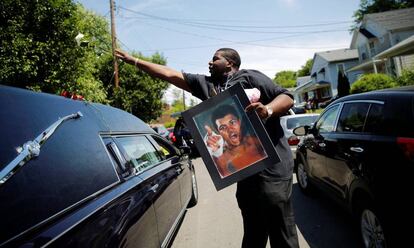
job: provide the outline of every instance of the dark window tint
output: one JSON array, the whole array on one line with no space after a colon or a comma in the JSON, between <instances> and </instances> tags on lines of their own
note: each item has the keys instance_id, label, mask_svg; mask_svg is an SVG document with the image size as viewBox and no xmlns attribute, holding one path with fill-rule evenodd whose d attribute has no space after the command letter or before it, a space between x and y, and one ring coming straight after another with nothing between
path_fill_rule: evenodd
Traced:
<instances>
[{"instance_id":1,"label":"dark window tint","mask_svg":"<svg viewBox=\"0 0 414 248\"><path fill-rule=\"evenodd\" d=\"M378 134L383 132L384 124L384 105L380 104L371 104L371 105L366 122L364 131L367 132L374 133Z\"/></svg>"},{"instance_id":2,"label":"dark window tint","mask_svg":"<svg viewBox=\"0 0 414 248\"><path fill-rule=\"evenodd\" d=\"M326 111L317 122L316 127L321 133L326 132L330 132L334 130L335 126L335 121L337 117L339 106L340 105L336 105Z\"/></svg>"},{"instance_id":3,"label":"dark window tint","mask_svg":"<svg viewBox=\"0 0 414 248\"><path fill-rule=\"evenodd\" d=\"M343 107L342 111L339 118L337 131L340 132L362 132L364 127L365 120L368 112L369 107L370 103L346 103Z\"/></svg>"},{"instance_id":4,"label":"dark window tint","mask_svg":"<svg viewBox=\"0 0 414 248\"><path fill-rule=\"evenodd\" d=\"M128 162L135 168L138 173L152 167L161 161L161 157L149 140L144 136L133 136L129 137L118 137L117 141L122 149Z\"/></svg>"}]
</instances>

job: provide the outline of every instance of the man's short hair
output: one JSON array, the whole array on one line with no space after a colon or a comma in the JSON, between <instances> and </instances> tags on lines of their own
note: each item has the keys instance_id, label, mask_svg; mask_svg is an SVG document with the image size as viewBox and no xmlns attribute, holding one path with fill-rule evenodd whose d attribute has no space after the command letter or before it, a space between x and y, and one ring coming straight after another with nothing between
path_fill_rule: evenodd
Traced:
<instances>
[{"instance_id":1,"label":"man's short hair","mask_svg":"<svg viewBox=\"0 0 414 248\"><path fill-rule=\"evenodd\" d=\"M230 61L234 64L235 67L239 68L241 64L241 60L239 55L237 51L231 48L221 48L216 52L222 52L222 56L226 59Z\"/></svg>"},{"instance_id":2,"label":"man's short hair","mask_svg":"<svg viewBox=\"0 0 414 248\"><path fill-rule=\"evenodd\" d=\"M231 114L237 118L239 120L242 118L239 116L239 112L231 105L223 105L218 107L213 111L213 112L211 116L211 120L213 124L214 128L214 129L218 131L218 127L216 127L216 120L222 118L227 115L230 114Z\"/></svg>"}]
</instances>

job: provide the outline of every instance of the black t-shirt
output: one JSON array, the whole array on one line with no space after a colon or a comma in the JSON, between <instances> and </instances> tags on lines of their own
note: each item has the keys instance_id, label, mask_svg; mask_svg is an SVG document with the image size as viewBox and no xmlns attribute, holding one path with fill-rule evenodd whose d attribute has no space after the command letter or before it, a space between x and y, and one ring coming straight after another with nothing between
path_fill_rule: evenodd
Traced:
<instances>
[{"instance_id":1,"label":"black t-shirt","mask_svg":"<svg viewBox=\"0 0 414 248\"><path fill-rule=\"evenodd\" d=\"M267 181L271 181L286 180L292 178L293 168L293 159L290 148L284 135L284 133L280 123L279 117L273 116L264 123L266 129L272 141L281 160L281 162L270 167L258 174L262 178ZM285 89L277 85L268 77L259 71L253 70L239 70L228 80L227 85L228 87L240 82L244 89L256 88L260 90L261 94L259 101L267 105L270 102L277 96L281 94L286 94L293 98L291 94ZM218 85L214 83L211 77L205 75L195 74L183 73L185 80L188 84L193 95L201 100L205 100L217 94L217 93L223 85Z\"/></svg>"}]
</instances>

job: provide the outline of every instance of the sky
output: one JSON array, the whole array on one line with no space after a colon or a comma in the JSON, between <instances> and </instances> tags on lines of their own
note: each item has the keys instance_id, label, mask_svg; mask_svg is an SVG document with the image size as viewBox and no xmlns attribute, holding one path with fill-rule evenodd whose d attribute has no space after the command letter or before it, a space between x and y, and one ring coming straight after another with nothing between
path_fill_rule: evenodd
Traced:
<instances>
[{"instance_id":1,"label":"sky","mask_svg":"<svg viewBox=\"0 0 414 248\"><path fill-rule=\"evenodd\" d=\"M298 70L308 59L313 58L315 52L348 48L352 39L349 29L353 21L352 15L358 8L360 0L260 0L256 1L248 0L211 0L207 1L185 0L114 0L116 5L115 18L115 26L118 41L122 49L129 52L136 51L148 56L158 52L166 58L168 66L177 70L191 73L208 74L208 63L216 50L222 47L230 47L236 49L241 57L241 69L257 69L273 79L276 73L283 70ZM78 0L84 7L110 20L110 6L109 1L97 0ZM169 88L166 97L167 103L171 101L173 89Z\"/></svg>"}]
</instances>

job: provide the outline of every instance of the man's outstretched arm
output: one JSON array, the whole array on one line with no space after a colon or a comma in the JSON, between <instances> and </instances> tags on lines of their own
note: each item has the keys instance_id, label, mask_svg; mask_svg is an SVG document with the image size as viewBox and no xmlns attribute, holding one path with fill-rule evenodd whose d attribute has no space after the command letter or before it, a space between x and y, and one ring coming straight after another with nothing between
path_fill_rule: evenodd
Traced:
<instances>
[{"instance_id":1,"label":"man's outstretched arm","mask_svg":"<svg viewBox=\"0 0 414 248\"><path fill-rule=\"evenodd\" d=\"M166 81L186 91L191 92L190 88L186 82L182 73L166 66L153 63L136 58L121 50L115 50L115 56L129 64L134 65L140 69L144 71L153 77L155 77Z\"/></svg>"}]
</instances>

